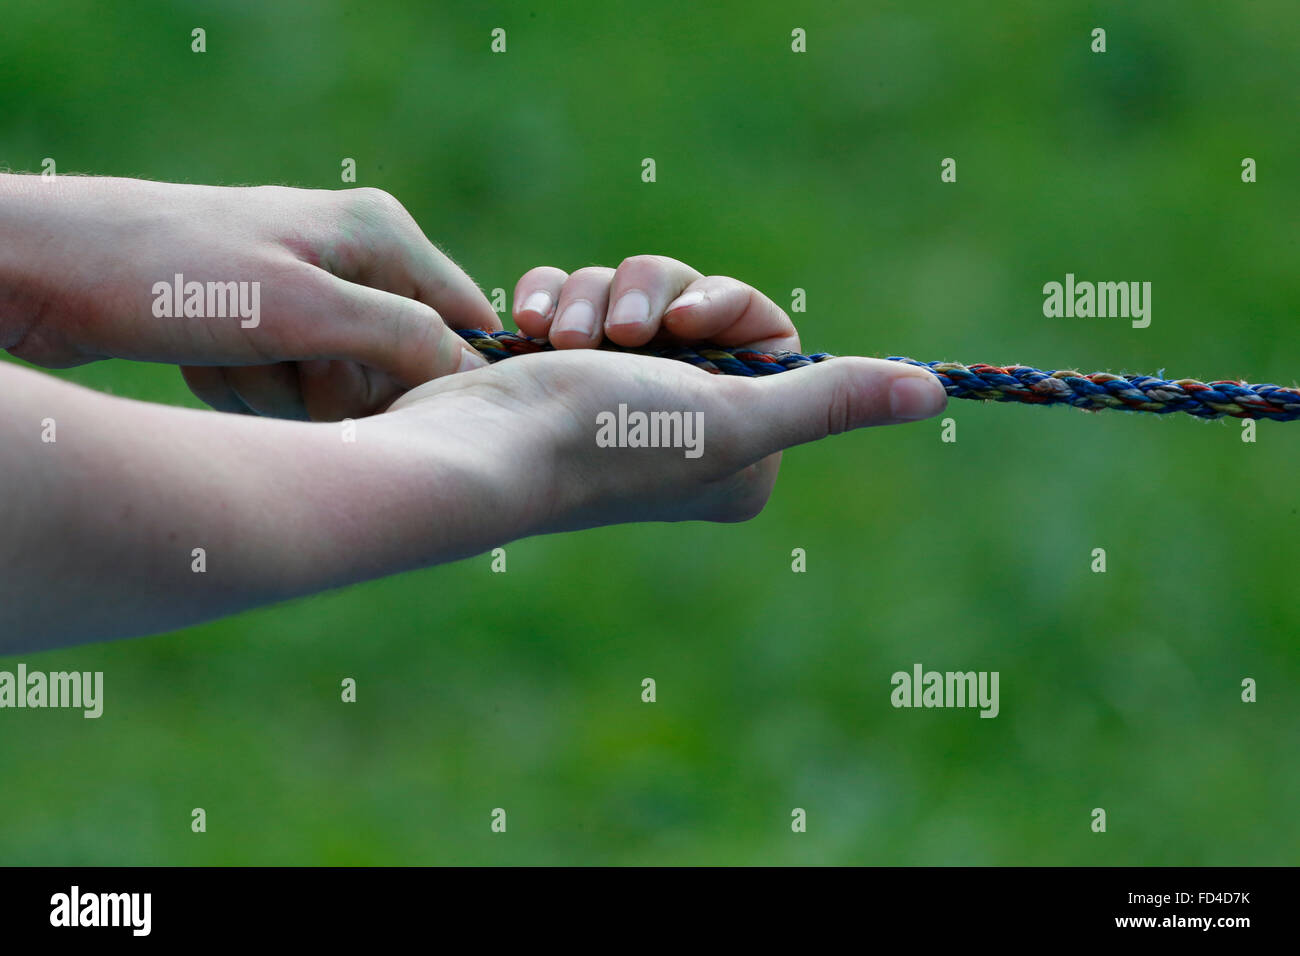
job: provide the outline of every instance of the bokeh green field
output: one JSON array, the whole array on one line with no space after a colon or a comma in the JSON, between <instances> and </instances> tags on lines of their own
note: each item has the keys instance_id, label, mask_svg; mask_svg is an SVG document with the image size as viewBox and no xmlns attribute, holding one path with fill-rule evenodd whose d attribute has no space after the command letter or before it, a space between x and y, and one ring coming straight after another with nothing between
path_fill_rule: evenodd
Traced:
<instances>
[{"instance_id":1,"label":"bokeh green field","mask_svg":"<svg viewBox=\"0 0 1300 956\"><path fill-rule=\"evenodd\" d=\"M1242 443L1239 424L957 403L958 442L942 444L938 422L851 434L790 452L769 509L748 525L633 525L514 543L503 575L483 556L162 636L1 660L0 666L105 671L106 712L0 711L0 864L1295 864L1300 848L1300 607L1297 602L1300 425L1260 424L1257 443ZM8 0L0 40L0 165L178 181L339 188L340 159L355 157L361 183L394 192L433 238L490 291L540 263L571 269L654 251L751 282L788 307L793 288L807 289L808 312L795 316L809 350L1294 383L1300 371L1296 102L1300 22L1291 3L952 3L472 4L51 3ZM891 708L889 675L919 662L938 670L999 670L1002 714ZM1152 281L1153 323L1043 317L1041 287L1070 271L1082 279ZM118 394L195 406L176 369L112 361L54 374ZM1108 29L1108 53L1089 52L1092 27ZM358 680L358 703L339 702L341 678ZM208 833L190 833L191 808L206 808ZM1259 703L1240 702L1242 678L1258 680ZM958 182L940 183L940 159L957 159ZM207 29L208 53L189 52L194 26ZM494 807L508 810L508 833L489 832ZM792 28L808 31L808 53L790 52ZM488 51L494 27L507 29L507 53ZM1095 547L1108 550L1108 573L1089 572ZM808 832L791 833L793 807L808 810ZM1107 833L1090 832L1092 808L1107 809ZM807 549L807 573L791 573L791 549ZM640 702L642 678L656 678L658 702ZM1240 182L1245 156L1258 161L1258 183ZM657 160L657 183L641 182L642 158Z\"/></svg>"}]
</instances>

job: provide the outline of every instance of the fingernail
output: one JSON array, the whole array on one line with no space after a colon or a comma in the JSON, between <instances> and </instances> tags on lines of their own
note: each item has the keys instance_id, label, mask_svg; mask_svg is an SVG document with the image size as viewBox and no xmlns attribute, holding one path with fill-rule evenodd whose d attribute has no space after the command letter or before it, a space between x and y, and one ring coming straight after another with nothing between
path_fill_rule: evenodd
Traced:
<instances>
[{"instance_id":1,"label":"fingernail","mask_svg":"<svg viewBox=\"0 0 1300 956\"><path fill-rule=\"evenodd\" d=\"M647 296L639 291L630 291L621 297L611 310L607 319L607 326L637 326L646 324L649 320L650 310L650 304Z\"/></svg>"},{"instance_id":2,"label":"fingernail","mask_svg":"<svg viewBox=\"0 0 1300 956\"><path fill-rule=\"evenodd\" d=\"M895 379L890 388L890 406L892 418L902 421L918 420L934 416L945 408L947 401L947 396L939 380L928 374L924 377L909 374Z\"/></svg>"},{"instance_id":3,"label":"fingernail","mask_svg":"<svg viewBox=\"0 0 1300 956\"><path fill-rule=\"evenodd\" d=\"M462 348L462 353L460 361L457 368L457 373L463 372L483 367L489 364L486 359L471 347Z\"/></svg>"},{"instance_id":4,"label":"fingernail","mask_svg":"<svg viewBox=\"0 0 1300 956\"><path fill-rule=\"evenodd\" d=\"M706 295L703 291L697 290L693 290L680 296L671 303L665 311L668 312L696 305L702 302L706 299Z\"/></svg>"},{"instance_id":5,"label":"fingernail","mask_svg":"<svg viewBox=\"0 0 1300 956\"><path fill-rule=\"evenodd\" d=\"M538 290L527 296L519 310L521 312L533 312L543 317L549 314L553 304L552 298L548 293Z\"/></svg>"},{"instance_id":6,"label":"fingernail","mask_svg":"<svg viewBox=\"0 0 1300 956\"><path fill-rule=\"evenodd\" d=\"M576 300L568 305L558 318L551 332L575 332L586 338L593 338L596 332L596 315L591 303L585 300Z\"/></svg>"}]
</instances>

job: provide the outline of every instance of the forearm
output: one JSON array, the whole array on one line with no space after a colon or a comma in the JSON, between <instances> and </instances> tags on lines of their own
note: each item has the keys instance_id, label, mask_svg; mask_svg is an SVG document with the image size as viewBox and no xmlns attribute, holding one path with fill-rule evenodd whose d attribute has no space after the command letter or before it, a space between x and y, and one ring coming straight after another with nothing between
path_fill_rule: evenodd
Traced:
<instances>
[{"instance_id":1,"label":"forearm","mask_svg":"<svg viewBox=\"0 0 1300 956\"><path fill-rule=\"evenodd\" d=\"M0 426L0 529L0 654L169 630L255 606L482 551L533 529L523 490L489 443L458 442L454 427L434 442L429 428L405 435L401 414L358 420L355 442L343 441L342 425L293 423L156 406L105 396L12 366L0 365L0 392L6 403Z\"/></svg>"},{"instance_id":2,"label":"forearm","mask_svg":"<svg viewBox=\"0 0 1300 956\"><path fill-rule=\"evenodd\" d=\"M107 278L114 274L114 258L124 254L130 232L147 226L159 213L159 202L142 195L137 203L121 202L125 189L147 190L152 184L116 178L61 176L48 179L30 175L0 174L0 348L18 350L24 357L53 368L103 358L103 354L83 350L82 343L94 339L93 326L123 307L123 290L114 288ZM146 290L139 290L139 304L147 305Z\"/></svg>"}]
</instances>

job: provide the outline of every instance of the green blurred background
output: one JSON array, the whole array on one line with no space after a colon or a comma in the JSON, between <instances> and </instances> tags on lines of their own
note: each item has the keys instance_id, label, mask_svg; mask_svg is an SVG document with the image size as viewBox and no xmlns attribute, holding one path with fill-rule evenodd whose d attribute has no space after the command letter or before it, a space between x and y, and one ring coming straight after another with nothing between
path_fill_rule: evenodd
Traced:
<instances>
[{"instance_id":1,"label":"green blurred background","mask_svg":"<svg viewBox=\"0 0 1300 956\"><path fill-rule=\"evenodd\" d=\"M1300 794L1296 575L1300 496L1292 479L1300 426L1262 422L1254 445L1229 424L955 402L958 442L942 444L938 421L841 437L790 453L769 509L748 525L640 525L516 542L500 575L485 556L248 614L179 633L0 661L0 668L104 670L106 712L0 712L0 862L11 864L763 864L1295 864ZM7 2L0 42L0 164L188 182L338 188L341 158L356 158L359 184L387 188L488 291L543 263L570 269L652 251L751 282L788 307L793 288L807 289L808 313L795 316L809 350L1294 382L1300 372L1296 99L1300 22L1291 3L970 3L475 4ZM889 675L919 662L937 670L999 670L1002 714L891 708ZM1154 322L1043 318L1041 286L1069 272L1083 279L1152 281ZM117 394L195 406L176 369L110 362L54 374ZM358 680L358 703L339 702L341 678ZM1108 29L1108 53L1089 52L1094 26ZM940 159L957 159L958 182L940 183ZM1239 701L1245 676L1259 681L1259 703ZM1089 572L1094 547L1108 549L1108 573ZM206 808L208 833L190 833L192 807ZM808 833L791 833L791 808L808 810ZM1107 809L1108 833L1090 832L1091 808ZM1240 182L1244 156L1258 160L1258 184ZM508 833L489 832L494 807L508 810ZM193 27L206 28L208 53L189 51ZM642 678L656 678L658 703L640 702ZM808 572L791 573L791 549L807 549ZM488 51L494 27L507 30L507 53ZM794 27L807 30L807 54L790 52ZM641 182L642 158L656 159L658 182Z\"/></svg>"}]
</instances>

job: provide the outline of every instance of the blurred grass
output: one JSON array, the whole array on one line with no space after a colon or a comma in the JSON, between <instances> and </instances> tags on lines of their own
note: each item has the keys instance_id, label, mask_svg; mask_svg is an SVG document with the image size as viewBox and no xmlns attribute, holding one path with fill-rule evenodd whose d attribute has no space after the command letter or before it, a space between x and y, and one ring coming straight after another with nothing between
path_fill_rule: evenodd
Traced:
<instances>
[{"instance_id":1,"label":"blurred grass","mask_svg":"<svg viewBox=\"0 0 1300 956\"><path fill-rule=\"evenodd\" d=\"M1242 444L1237 425L960 404L957 444L941 444L938 423L854 434L790 453L772 505L750 525L628 526L512 544L504 576L481 557L154 638L24 658L31 668L105 670L106 713L0 712L0 863L615 863L1294 864L1298 853L1297 552L1293 427L1262 423L1257 444ZM1088 3L1066 11L1037 4L827 3L588 5L321 3L311 5L9 2L0 47L0 164L175 180L337 188L341 157L357 158L360 184L388 188L483 286L508 288L532 265L582 266L654 251L751 282L788 306L792 288L808 289L809 313L795 316L809 349L1295 383L1300 349L1290 347L1299 292L1294 95L1300 26L1289 3ZM889 675L918 661L928 668L1001 671L1001 715L891 709ZM1153 324L1043 318L1041 285L1064 276L1153 282ZM194 406L175 369L110 362L54 374L118 394ZM1108 53L1087 52L1091 27L1108 28ZM1238 702L1242 677L1259 680L1259 704ZM508 835L488 832L492 807L508 809ZM337 702L342 677L357 678L358 704ZM942 157L958 158L958 183L938 182ZM1108 549L1108 574L1088 573L1092 548ZM1240 183L1241 157L1259 161L1259 183ZM209 833L190 833L189 809L207 809ZM508 30L508 53L488 53L492 28ZM208 53L188 51L193 26L207 28ZM808 54L789 52L794 26L808 30ZM1107 835L1087 829L1095 806L1108 810ZM789 832L794 806L808 809L808 833ZM808 573L790 573L792 548L808 549ZM658 703L639 702L644 676L658 681ZM645 156L657 159L658 183L639 181Z\"/></svg>"}]
</instances>

